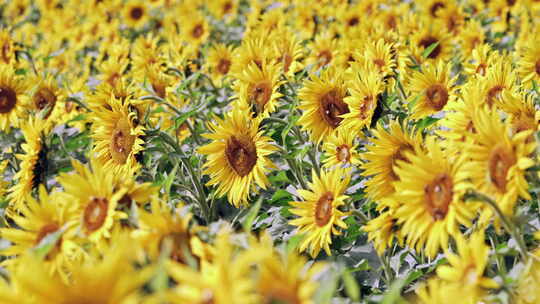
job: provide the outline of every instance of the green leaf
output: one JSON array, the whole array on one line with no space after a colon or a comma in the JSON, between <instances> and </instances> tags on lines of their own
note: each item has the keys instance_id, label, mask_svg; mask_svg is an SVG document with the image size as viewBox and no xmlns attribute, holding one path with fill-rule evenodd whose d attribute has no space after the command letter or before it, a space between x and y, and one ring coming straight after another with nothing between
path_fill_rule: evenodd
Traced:
<instances>
[{"instance_id":1,"label":"green leaf","mask_svg":"<svg viewBox=\"0 0 540 304\"><path fill-rule=\"evenodd\" d=\"M304 239L305 235L306 234L297 234L288 239L286 250L288 254L289 253L297 249L300 244L300 242Z\"/></svg>"},{"instance_id":2,"label":"green leaf","mask_svg":"<svg viewBox=\"0 0 540 304\"><path fill-rule=\"evenodd\" d=\"M342 277L346 293L353 301L360 301L360 289L353 275L347 269L345 272L344 270Z\"/></svg>"},{"instance_id":3,"label":"green leaf","mask_svg":"<svg viewBox=\"0 0 540 304\"><path fill-rule=\"evenodd\" d=\"M178 162L174 167L172 171L169 173L164 182L164 189L167 196L168 197L170 197L170 190L173 182L176 176L176 172L178 168Z\"/></svg>"},{"instance_id":4,"label":"green leaf","mask_svg":"<svg viewBox=\"0 0 540 304\"><path fill-rule=\"evenodd\" d=\"M422 56L423 58L427 58L432 52L439 44L439 42L436 42L432 44L427 48L423 51Z\"/></svg>"},{"instance_id":5,"label":"green leaf","mask_svg":"<svg viewBox=\"0 0 540 304\"><path fill-rule=\"evenodd\" d=\"M384 304L396 304L407 303L401 296L401 291L405 284L406 280L407 279L401 278L393 282L388 291L384 295L381 303Z\"/></svg>"},{"instance_id":6,"label":"green leaf","mask_svg":"<svg viewBox=\"0 0 540 304\"><path fill-rule=\"evenodd\" d=\"M282 182L286 183L290 182L289 178L287 176L286 171L280 171L279 173L274 176L270 176L269 179L272 184Z\"/></svg>"},{"instance_id":7,"label":"green leaf","mask_svg":"<svg viewBox=\"0 0 540 304\"><path fill-rule=\"evenodd\" d=\"M47 255L54 247L57 243L64 232L65 229L62 228L52 233L47 234L38 244L38 245L33 248L33 250L37 255L39 258L44 259Z\"/></svg>"},{"instance_id":8,"label":"green leaf","mask_svg":"<svg viewBox=\"0 0 540 304\"><path fill-rule=\"evenodd\" d=\"M285 140L287 136L290 131L294 126L299 119L299 116L295 115L291 117L291 118L288 125L284 128L281 134L282 142L285 143Z\"/></svg>"},{"instance_id":9,"label":"green leaf","mask_svg":"<svg viewBox=\"0 0 540 304\"><path fill-rule=\"evenodd\" d=\"M421 131L425 129L434 124L442 118L426 117L417 122L416 125L416 126L420 132Z\"/></svg>"},{"instance_id":10,"label":"green leaf","mask_svg":"<svg viewBox=\"0 0 540 304\"><path fill-rule=\"evenodd\" d=\"M418 95L411 101L407 103L407 107L409 111L413 111L411 110L413 109L415 104L417 103L421 96L420 94Z\"/></svg>"},{"instance_id":11,"label":"green leaf","mask_svg":"<svg viewBox=\"0 0 540 304\"><path fill-rule=\"evenodd\" d=\"M251 230L252 225L254 221L257 216L261 206L263 198L261 195L258 200L256 202L251 208L246 217L243 223L243 227L246 232Z\"/></svg>"},{"instance_id":12,"label":"green leaf","mask_svg":"<svg viewBox=\"0 0 540 304\"><path fill-rule=\"evenodd\" d=\"M416 271L412 271L407 277L405 281L405 285L408 285L417 279L423 276L424 274L422 270L414 270Z\"/></svg>"},{"instance_id":13,"label":"green leaf","mask_svg":"<svg viewBox=\"0 0 540 304\"><path fill-rule=\"evenodd\" d=\"M84 114L80 114L76 116L67 122L67 124L78 121L81 121L86 119L86 115Z\"/></svg>"},{"instance_id":14,"label":"green leaf","mask_svg":"<svg viewBox=\"0 0 540 304\"><path fill-rule=\"evenodd\" d=\"M195 109L188 112L184 113L180 116L175 119L175 129L177 129L190 117L194 115L198 111Z\"/></svg>"},{"instance_id":15,"label":"green leaf","mask_svg":"<svg viewBox=\"0 0 540 304\"><path fill-rule=\"evenodd\" d=\"M27 71L26 69L22 68L20 69L15 70L15 74L18 75L26 75Z\"/></svg>"}]
</instances>

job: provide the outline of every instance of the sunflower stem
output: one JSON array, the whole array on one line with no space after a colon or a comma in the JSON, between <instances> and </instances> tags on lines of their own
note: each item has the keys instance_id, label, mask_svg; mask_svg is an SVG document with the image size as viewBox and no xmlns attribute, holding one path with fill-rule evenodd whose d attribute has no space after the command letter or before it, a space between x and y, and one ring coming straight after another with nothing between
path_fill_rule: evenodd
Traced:
<instances>
[{"instance_id":1,"label":"sunflower stem","mask_svg":"<svg viewBox=\"0 0 540 304\"><path fill-rule=\"evenodd\" d=\"M166 106L177 114L179 115L183 115L185 113L183 113L175 107L165 100L157 96L154 96L150 95L148 96L144 96L139 99L144 100L152 100L157 102Z\"/></svg>"},{"instance_id":2,"label":"sunflower stem","mask_svg":"<svg viewBox=\"0 0 540 304\"><path fill-rule=\"evenodd\" d=\"M386 254L381 255L383 256L379 256L380 261L383 268L383 271L385 275L387 286L389 286L392 284L393 278L392 270L388 261L388 258Z\"/></svg>"},{"instance_id":3,"label":"sunflower stem","mask_svg":"<svg viewBox=\"0 0 540 304\"><path fill-rule=\"evenodd\" d=\"M359 210L352 210L352 214L361 220L361 223L364 224L370 221L369 217Z\"/></svg>"},{"instance_id":4,"label":"sunflower stem","mask_svg":"<svg viewBox=\"0 0 540 304\"><path fill-rule=\"evenodd\" d=\"M485 195L472 190L470 190L463 197L465 201L471 200L475 200L484 202L491 206L494 210L498 217L500 218L504 228L511 236L516 242L518 246L521 255L524 260L528 260L528 253L527 248L525 242L521 233L519 233L518 226L512 221L504 215L502 211L496 203L492 199Z\"/></svg>"}]
</instances>

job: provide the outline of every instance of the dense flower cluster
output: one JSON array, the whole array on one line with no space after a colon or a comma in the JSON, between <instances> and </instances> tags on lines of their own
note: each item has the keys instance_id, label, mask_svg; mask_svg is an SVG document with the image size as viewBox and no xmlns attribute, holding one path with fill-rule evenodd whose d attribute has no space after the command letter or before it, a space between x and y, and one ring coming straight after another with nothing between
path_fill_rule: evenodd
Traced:
<instances>
[{"instance_id":1,"label":"dense flower cluster","mask_svg":"<svg viewBox=\"0 0 540 304\"><path fill-rule=\"evenodd\" d=\"M278 0L19 0L0 3L0 268L0 303L50 304L187 303L191 304L324 303L540 303L540 230L538 196L540 185L540 0L312 0Z\"/></svg>"}]
</instances>

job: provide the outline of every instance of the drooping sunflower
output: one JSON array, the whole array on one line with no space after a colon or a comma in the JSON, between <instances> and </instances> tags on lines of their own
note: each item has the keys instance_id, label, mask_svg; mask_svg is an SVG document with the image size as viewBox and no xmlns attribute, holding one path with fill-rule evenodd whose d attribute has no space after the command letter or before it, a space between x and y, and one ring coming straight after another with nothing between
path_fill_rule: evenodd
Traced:
<instances>
[{"instance_id":1,"label":"drooping sunflower","mask_svg":"<svg viewBox=\"0 0 540 304\"><path fill-rule=\"evenodd\" d=\"M47 148L42 141L43 137L43 131L45 127L45 123L40 119L29 118L21 127L22 132L26 142L20 146L24 153L15 155L21 161L19 170L14 177L15 182L9 191L8 198L11 202L10 209L14 210L18 210L24 205L24 201L32 196L32 190L37 188L41 184L45 182L44 178L47 168Z\"/></svg>"},{"instance_id":2,"label":"drooping sunflower","mask_svg":"<svg viewBox=\"0 0 540 304\"><path fill-rule=\"evenodd\" d=\"M328 136L323 145L323 150L326 157L323 161L325 167L343 166L356 165L360 163L359 156L357 150L357 144L355 143L356 135L354 131L345 127L340 127Z\"/></svg>"},{"instance_id":3,"label":"drooping sunflower","mask_svg":"<svg viewBox=\"0 0 540 304\"><path fill-rule=\"evenodd\" d=\"M69 283L50 276L46 267L41 259L32 253L27 254L13 273L13 283L23 291L25 295L32 295L33 300L37 303L48 304L91 303L110 303L127 304L141 301L140 289L149 280L152 273L148 267L138 268L134 267L135 255L137 246L126 237L121 237L107 249L103 251L102 258L90 258L71 270ZM28 275L29 271L33 275Z\"/></svg>"},{"instance_id":4,"label":"drooping sunflower","mask_svg":"<svg viewBox=\"0 0 540 304\"><path fill-rule=\"evenodd\" d=\"M206 58L206 70L209 72L213 82L218 86L222 86L226 77L230 75L231 66L233 62L233 58L234 50L232 45L228 46L221 44L216 44L210 49L208 54Z\"/></svg>"},{"instance_id":5,"label":"drooping sunflower","mask_svg":"<svg viewBox=\"0 0 540 304\"><path fill-rule=\"evenodd\" d=\"M144 210L144 207L139 209L138 229L132 232L132 236L139 240L149 257L156 261L162 253L169 249L170 254L169 258L173 261L189 265L192 259L197 266L200 259L205 258L205 249L203 244L190 227L192 214L185 212L182 215L181 210L169 207L166 202L157 198L152 198L149 211ZM169 245L169 248L164 247Z\"/></svg>"},{"instance_id":6,"label":"drooping sunflower","mask_svg":"<svg viewBox=\"0 0 540 304\"><path fill-rule=\"evenodd\" d=\"M141 27L139 26L144 25L149 18L149 11L147 7L143 1L134 0L128 2L125 6L123 10L124 17L124 21L128 26L136 28Z\"/></svg>"},{"instance_id":7,"label":"drooping sunflower","mask_svg":"<svg viewBox=\"0 0 540 304\"><path fill-rule=\"evenodd\" d=\"M137 156L143 149L144 142L142 138L144 134L144 127L138 123L137 113L131 110L131 99L120 100L112 96L108 100L107 105L110 107L101 107L94 112L92 137L94 141L93 151L97 153L97 158L107 170L113 170L113 172L120 172L137 171L140 166L137 160Z\"/></svg>"},{"instance_id":8,"label":"drooping sunflower","mask_svg":"<svg viewBox=\"0 0 540 304\"><path fill-rule=\"evenodd\" d=\"M341 70L331 68L322 71L320 76L313 74L310 79L305 80L298 94L300 101L299 109L303 111L302 115L298 122L303 129L308 131L312 140L319 143L323 140L335 129L340 125L343 119L342 116L350 111L345 99L347 92L344 76Z\"/></svg>"},{"instance_id":9,"label":"drooping sunflower","mask_svg":"<svg viewBox=\"0 0 540 304\"><path fill-rule=\"evenodd\" d=\"M477 111L473 117L473 121L476 132L471 143L467 148L467 154L470 159L468 163L472 181L477 189L494 200L504 214L512 215L518 198L531 199L528 190L528 184L525 177L525 170L534 164L530 156L535 147L535 142L526 142L531 132L529 129L513 135L511 131L511 125L509 121L501 121L499 113L484 107ZM483 212L484 216L489 216L492 212Z\"/></svg>"},{"instance_id":10,"label":"drooping sunflower","mask_svg":"<svg viewBox=\"0 0 540 304\"><path fill-rule=\"evenodd\" d=\"M216 118L216 123L210 123L209 128L212 133L202 135L213 142L199 148L198 152L208 156L204 168L204 173L210 175L209 185L217 185L217 195L222 196L226 194L230 203L237 207L248 204L248 198L255 189L255 185L265 189L269 182L266 176L268 170L275 166L267 157L278 148L271 144L271 139L263 135L263 132L259 130L259 124L257 120L251 120L247 113L238 108L234 108L224 119Z\"/></svg>"},{"instance_id":11,"label":"drooping sunflower","mask_svg":"<svg viewBox=\"0 0 540 304\"><path fill-rule=\"evenodd\" d=\"M29 197L26 199L17 212L9 212L8 216L18 227L14 227L0 228L0 235L5 239L10 241L11 245L7 248L2 250L2 254L6 256L13 256L13 258L4 260L2 264L6 266L10 269L17 266L20 261L18 257L39 244L46 237L61 230L65 231L70 229L74 226L76 213L75 205L65 204L58 195L58 192L53 192L50 196L42 185L39 189L39 200ZM68 275L67 270L72 268L69 265L81 258L81 253L78 245L62 235L48 253L44 262L50 274L59 275L66 281Z\"/></svg>"},{"instance_id":12,"label":"drooping sunflower","mask_svg":"<svg viewBox=\"0 0 540 304\"><path fill-rule=\"evenodd\" d=\"M270 254L264 254L264 257L257 267L256 290L259 295L260 299L259 303L269 304L278 302L280 303L312 304L318 283L315 279L315 276L322 271L325 265L321 262L315 263L306 268L306 258L293 251L286 254L273 248L272 240L267 232L261 238L262 247L254 248L249 250L262 250Z\"/></svg>"},{"instance_id":13,"label":"drooping sunflower","mask_svg":"<svg viewBox=\"0 0 540 304\"><path fill-rule=\"evenodd\" d=\"M426 151L417 151L407 154L408 161L399 161L394 169L400 179L394 183L396 191L394 197L400 204L396 211L395 216L408 245L432 258L442 249L448 248L449 237L454 237L460 233L460 225L470 226L475 214L476 204L462 202L462 197L469 185L468 180L471 173L465 170L465 157L457 157L449 158L434 137L427 137L426 142Z\"/></svg>"},{"instance_id":14,"label":"drooping sunflower","mask_svg":"<svg viewBox=\"0 0 540 304\"><path fill-rule=\"evenodd\" d=\"M70 202L76 206L77 210L77 214L75 218L77 222L77 228L71 233L70 237L82 236L100 246L106 238L110 238L110 231L113 225L118 222L121 218L125 218L125 213L116 210L117 203L125 194L125 189L115 189L114 178L114 173L108 170L96 159L92 158L89 165L85 165L75 160L72 161L72 165L75 170L75 173L61 173L57 178L59 182L66 191L60 194L64 196L63 200Z\"/></svg>"},{"instance_id":15,"label":"drooping sunflower","mask_svg":"<svg viewBox=\"0 0 540 304\"><path fill-rule=\"evenodd\" d=\"M368 240L374 243L374 247L379 255L382 255L386 249L392 246L394 239L397 239L401 244L403 240L399 228L397 224L397 218L393 214L392 210L385 210L375 218L371 220L363 226L363 230L368 233Z\"/></svg>"},{"instance_id":16,"label":"drooping sunflower","mask_svg":"<svg viewBox=\"0 0 540 304\"><path fill-rule=\"evenodd\" d=\"M484 276L484 273L489 260L489 253L490 247L485 244L485 238L483 230L472 234L467 240L461 235L455 237L457 245L457 253L447 252L446 257L450 265L442 265L437 268L437 276L449 284L454 284L459 287L462 291L474 300L472 303L477 303L486 297L486 289L491 288L496 288L500 285L492 279Z\"/></svg>"},{"instance_id":17,"label":"drooping sunflower","mask_svg":"<svg viewBox=\"0 0 540 304\"><path fill-rule=\"evenodd\" d=\"M518 72L522 79L521 78L521 82L531 87L534 80L538 85L540 82L540 35L537 35L536 39L530 39L524 47L520 49L518 53L520 57L518 63Z\"/></svg>"},{"instance_id":18,"label":"drooping sunflower","mask_svg":"<svg viewBox=\"0 0 540 304\"><path fill-rule=\"evenodd\" d=\"M414 101L412 108L412 112L410 116L413 119L420 119L443 110L447 104L454 102L456 97L454 84L458 76L451 78L451 66L440 61L437 65L428 65L424 66L422 72L417 71L413 71L412 79L410 81L410 90L412 94L410 103Z\"/></svg>"},{"instance_id":19,"label":"drooping sunflower","mask_svg":"<svg viewBox=\"0 0 540 304\"><path fill-rule=\"evenodd\" d=\"M250 117L265 118L276 109L278 98L283 95L277 91L283 82L279 80L280 74L281 66L277 64L263 64L261 68L254 64L250 64L241 74L237 75L237 80L235 84L235 90L238 96L238 106L246 113L250 113Z\"/></svg>"},{"instance_id":20,"label":"drooping sunflower","mask_svg":"<svg viewBox=\"0 0 540 304\"><path fill-rule=\"evenodd\" d=\"M20 77L16 75L14 69L9 65L2 65L0 68L0 130L8 133L11 127L18 127L20 123L24 118L26 105L25 104L25 94L27 87L26 82Z\"/></svg>"},{"instance_id":21,"label":"drooping sunflower","mask_svg":"<svg viewBox=\"0 0 540 304\"><path fill-rule=\"evenodd\" d=\"M387 130L380 124L372 130L373 134L373 139L371 139L371 144L367 146L367 151L360 156L366 161L360 167L364 169L363 176L372 178L366 181L366 192L368 197L374 201L379 201L382 199L387 198L395 192L394 184L399 178L396 173L395 166L398 160L408 161L408 152L413 152L419 149L422 142L421 133L407 130L405 126L401 125L396 119L390 122Z\"/></svg>"},{"instance_id":22,"label":"drooping sunflower","mask_svg":"<svg viewBox=\"0 0 540 304\"><path fill-rule=\"evenodd\" d=\"M299 248L300 252L308 250L310 255L314 258L318 255L321 249L324 249L327 255L332 255L329 246L332 242L332 236L342 234L338 228L347 229L347 224L342 220L346 213L338 209L346 203L343 201L349 197L345 193L350 180L350 173L346 170L337 168L331 171L321 171L319 176L313 170L312 175L312 182L307 184L311 190L297 190L303 201L296 201L289 203L293 207L290 212L300 217L290 221L290 224L299 227L298 233L305 234L304 238Z\"/></svg>"},{"instance_id":23,"label":"drooping sunflower","mask_svg":"<svg viewBox=\"0 0 540 304\"><path fill-rule=\"evenodd\" d=\"M379 101L380 96L384 89L384 84L382 80L381 74L378 73L374 65L353 65L355 73L349 81L349 89L350 95L343 100L347 103L350 112L340 116L344 119L341 124L344 127L350 128L358 131L366 126L369 128L372 124L372 119L378 107L382 107Z\"/></svg>"}]
</instances>

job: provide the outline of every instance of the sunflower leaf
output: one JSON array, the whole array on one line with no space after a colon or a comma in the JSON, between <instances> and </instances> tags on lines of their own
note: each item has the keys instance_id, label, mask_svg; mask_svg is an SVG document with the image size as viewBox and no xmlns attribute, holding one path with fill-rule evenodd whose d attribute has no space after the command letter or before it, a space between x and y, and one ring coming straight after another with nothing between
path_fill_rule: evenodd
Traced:
<instances>
[{"instance_id":1,"label":"sunflower leaf","mask_svg":"<svg viewBox=\"0 0 540 304\"><path fill-rule=\"evenodd\" d=\"M403 287L404 287L406 282L406 278L400 278L393 282L389 289L384 296L381 303L384 304L394 304L407 303L401 296L401 291Z\"/></svg>"},{"instance_id":2,"label":"sunflower leaf","mask_svg":"<svg viewBox=\"0 0 540 304\"><path fill-rule=\"evenodd\" d=\"M250 231L253 223L258 214L259 211L262 203L263 198L261 195L258 200L256 202L252 207L246 216L245 221L244 219L243 225L244 231Z\"/></svg>"},{"instance_id":3,"label":"sunflower leaf","mask_svg":"<svg viewBox=\"0 0 540 304\"><path fill-rule=\"evenodd\" d=\"M282 139L282 143L285 144L285 140L287 136L290 131L294 126L298 120L299 118L299 116L298 115L294 115L291 119L287 126L284 128L281 134Z\"/></svg>"},{"instance_id":4,"label":"sunflower leaf","mask_svg":"<svg viewBox=\"0 0 540 304\"><path fill-rule=\"evenodd\" d=\"M66 229L62 228L52 233L47 234L33 249L37 256L41 258L42 259L44 259L47 255L54 247L57 243Z\"/></svg>"},{"instance_id":5,"label":"sunflower leaf","mask_svg":"<svg viewBox=\"0 0 540 304\"><path fill-rule=\"evenodd\" d=\"M175 119L175 125L174 129L178 129L188 118L194 115L198 111L195 109L184 113Z\"/></svg>"},{"instance_id":6,"label":"sunflower leaf","mask_svg":"<svg viewBox=\"0 0 540 304\"><path fill-rule=\"evenodd\" d=\"M345 270L342 275L342 279L344 284L345 290L348 296L354 301L359 301L360 299L360 289L357 282L354 277L349 270Z\"/></svg>"},{"instance_id":7,"label":"sunflower leaf","mask_svg":"<svg viewBox=\"0 0 540 304\"><path fill-rule=\"evenodd\" d=\"M423 58L427 58L439 44L439 42L434 42L436 43L433 43L423 51L422 56Z\"/></svg>"}]
</instances>

